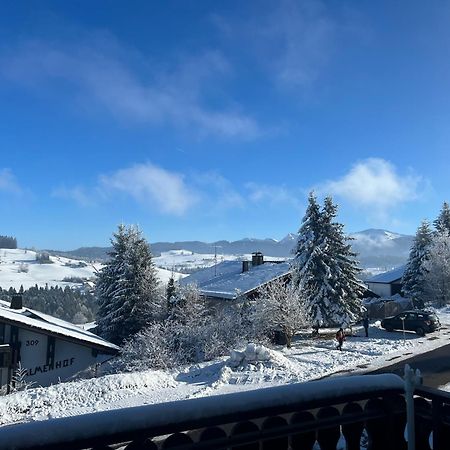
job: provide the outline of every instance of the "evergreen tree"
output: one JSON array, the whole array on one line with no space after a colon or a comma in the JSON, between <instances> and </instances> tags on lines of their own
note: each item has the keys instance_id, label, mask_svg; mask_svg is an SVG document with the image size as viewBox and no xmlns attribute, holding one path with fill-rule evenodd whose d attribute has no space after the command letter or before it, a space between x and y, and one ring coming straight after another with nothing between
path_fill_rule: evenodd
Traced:
<instances>
[{"instance_id":1,"label":"evergreen tree","mask_svg":"<svg viewBox=\"0 0 450 450\"><path fill-rule=\"evenodd\" d=\"M337 207L333 203L331 198L325 198L324 208L320 208L314 195L310 194L308 207L300 229L296 253L293 264L293 280L304 293L307 311L312 321L314 326L350 324L359 318L363 310L359 297L363 289L357 279L357 275L360 270L355 259L356 254L352 252L348 237L344 234L343 225L334 221L337 213Z\"/></svg>"},{"instance_id":2,"label":"evergreen tree","mask_svg":"<svg viewBox=\"0 0 450 450\"><path fill-rule=\"evenodd\" d=\"M324 246L321 225L321 219L320 208L315 195L312 191L308 198L308 206L300 228L298 234L298 241L294 252L295 254L292 266L292 280L295 286L303 292L306 312L311 319L314 326L319 327L324 323L323 317L317 314L312 306L314 303L320 288L319 281L326 273L322 263Z\"/></svg>"},{"instance_id":3,"label":"evergreen tree","mask_svg":"<svg viewBox=\"0 0 450 450\"><path fill-rule=\"evenodd\" d=\"M328 277L324 282L322 286L323 298L330 302L330 309L327 308L328 316L333 323L337 323L333 317L339 318L341 324L349 325L360 318L364 310L360 299L362 295L363 288L357 277L361 270L356 259L357 254L352 251L350 241L353 239L345 235L344 230L344 225L335 221L337 214L337 205L334 204L331 197L327 197L324 202L323 213L323 226L326 246L324 254L327 258L326 264L329 269Z\"/></svg>"},{"instance_id":4,"label":"evergreen tree","mask_svg":"<svg viewBox=\"0 0 450 450\"><path fill-rule=\"evenodd\" d=\"M160 295L158 287L159 283L153 263L149 245L143 237L141 232L137 227L120 225L111 242L113 248L109 254L110 259L99 272L96 284L96 294L99 306L97 316L98 330L100 335L114 343L120 344L126 339L137 333L150 321L155 319L160 313Z\"/></svg>"},{"instance_id":5,"label":"evergreen tree","mask_svg":"<svg viewBox=\"0 0 450 450\"><path fill-rule=\"evenodd\" d=\"M438 308L445 306L450 304L450 234L446 231L435 234L429 249L429 255L427 260L423 263L425 268L424 281L424 291L426 294L427 302Z\"/></svg>"},{"instance_id":6,"label":"evergreen tree","mask_svg":"<svg viewBox=\"0 0 450 450\"><path fill-rule=\"evenodd\" d=\"M424 220L417 230L410 252L402 280L402 293L407 297L412 299L416 307L423 307L426 300L425 285L425 276L427 271L425 263L429 258L430 248L433 238L433 233L428 222Z\"/></svg>"},{"instance_id":7,"label":"evergreen tree","mask_svg":"<svg viewBox=\"0 0 450 450\"><path fill-rule=\"evenodd\" d=\"M176 295L176 289L174 277L172 272L171 276L169 279L166 289L166 293L167 305L170 307Z\"/></svg>"},{"instance_id":8,"label":"evergreen tree","mask_svg":"<svg viewBox=\"0 0 450 450\"><path fill-rule=\"evenodd\" d=\"M440 233L445 232L450 233L450 207L448 203L449 202L444 202L438 217L437 218L434 222L434 226L435 226L437 232Z\"/></svg>"}]
</instances>

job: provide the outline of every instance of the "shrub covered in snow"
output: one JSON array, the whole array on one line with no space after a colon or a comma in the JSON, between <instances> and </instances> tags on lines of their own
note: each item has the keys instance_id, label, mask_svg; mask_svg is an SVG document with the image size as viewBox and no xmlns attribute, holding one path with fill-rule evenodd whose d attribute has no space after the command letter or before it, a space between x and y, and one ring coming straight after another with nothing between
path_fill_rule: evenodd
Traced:
<instances>
[{"instance_id":1,"label":"shrub covered in snow","mask_svg":"<svg viewBox=\"0 0 450 450\"><path fill-rule=\"evenodd\" d=\"M244 320L240 305L232 305L221 308L211 308L199 294L197 289L192 286L182 287L178 292L176 300L171 304L169 317L163 321L149 323L146 327L125 343L121 356L118 361L120 367L126 370L143 370L149 368L169 368L192 363L207 361L229 353L229 349L242 344L248 337L248 327Z\"/></svg>"},{"instance_id":2,"label":"shrub covered in snow","mask_svg":"<svg viewBox=\"0 0 450 450\"><path fill-rule=\"evenodd\" d=\"M252 315L253 329L258 332L255 337L260 333L271 334L275 332L279 332L283 333L287 347L291 347L291 342L294 335L308 324L308 319L304 304L304 299L301 292L294 283L289 283L285 280L281 278L266 285L260 289L258 297L254 304Z\"/></svg>"}]
</instances>

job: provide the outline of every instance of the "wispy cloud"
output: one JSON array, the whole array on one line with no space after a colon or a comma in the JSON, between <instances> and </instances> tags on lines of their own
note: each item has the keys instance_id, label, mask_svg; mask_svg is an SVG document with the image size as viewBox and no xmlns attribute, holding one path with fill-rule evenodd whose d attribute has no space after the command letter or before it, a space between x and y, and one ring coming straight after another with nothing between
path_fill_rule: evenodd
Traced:
<instances>
[{"instance_id":1,"label":"wispy cloud","mask_svg":"<svg viewBox=\"0 0 450 450\"><path fill-rule=\"evenodd\" d=\"M193 181L197 187L199 192L202 192L202 200L210 212L215 213L237 208L241 209L246 207L246 200L233 183L219 173L214 171L198 174L200 173L194 174Z\"/></svg>"},{"instance_id":2,"label":"wispy cloud","mask_svg":"<svg viewBox=\"0 0 450 450\"><path fill-rule=\"evenodd\" d=\"M98 175L97 180L92 186L80 185L73 187L61 186L53 190L52 196L73 201L82 207L88 207L120 201L127 201L132 200L141 207L155 212L169 215L182 216L193 210L208 215L222 213L231 209L244 209L248 201L231 182L220 174L212 171L200 173L196 172L185 174L165 169L152 163L148 162L119 169L111 173Z\"/></svg>"},{"instance_id":3,"label":"wispy cloud","mask_svg":"<svg viewBox=\"0 0 450 450\"><path fill-rule=\"evenodd\" d=\"M97 194L96 190L92 191L88 191L85 187L79 186L68 188L64 186L59 187L54 189L51 193L52 197L64 199L73 201L82 206L87 207L96 205L96 198Z\"/></svg>"},{"instance_id":4,"label":"wispy cloud","mask_svg":"<svg viewBox=\"0 0 450 450\"><path fill-rule=\"evenodd\" d=\"M266 204L270 206L287 205L299 209L304 205L304 195L297 189L282 185L275 185L261 184L250 182L245 185L248 192L248 199L252 202Z\"/></svg>"},{"instance_id":5,"label":"wispy cloud","mask_svg":"<svg viewBox=\"0 0 450 450\"><path fill-rule=\"evenodd\" d=\"M261 32L262 36L268 41L274 43L277 50L278 58L272 59L273 66L278 82L288 86L306 86L316 79L328 60L333 44L333 40L335 33L335 24L322 3L315 0L310 0L299 2L288 0L281 3L279 8L274 12L270 25Z\"/></svg>"},{"instance_id":6,"label":"wispy cloud","mask_svg":"<svg viewBox=\"0 0 450 450\"><path fill-rule=\"evenodd\" d=\"M419 199L419 188L423 180L420 176L410 172L400 174L394 165L388 161L378 158L370 158L357 163L340 179L328 181L317 188L318 193L330 194L334 195L350 202L356 206L369 209L381 215L385 215L390 210L404 203Z\"/></svg>"},{"instance_id":7,"label":"wispy cloud","mask_svg":"<svg viewBox=\"0 0 450 450\"><path fill-rule=\"evenodd\" d=\"M223 16L213 15L211 20L226 40L244 40L246 44L242 51L251 52L251 56L263 67L269 72L271 78L280 86L292 88L304 87L308 86L318 78L328 62L334 47L338 26L335 19L330 14L325 4L318 0L281 0L283 1L266 4L266 8L258 8L257 13L241 21L237 20L232 21Z\"/></svg>"},{"instance_id":8,"label":"wispy cloud","mask_svg":"<svg viewBox=\"0 0 450 450\"><path fill-rule=\"evenodd\" d=\"M181 58L171 66L151 62L143 55L118 43L113 36L92 34L74 43L57 43L40 40L27 40L0 53L0 75L16 82L22 83L33 89L41 89L47 84L62 81L69 86L77 98L99 105L113 115L123 120L154 125L168 124L172 126L195 130L199 135L210 134L228 137L255 138L262 132L255 119L242 112L240 106L224 100L218 107L210 107L207 100L213 87L232 74L230 66L225 57L218 51L205 51Z\"/></svg>"},{"instance_id":9,"label":"wispy cloud","mask_svg":"<svg viewBox=\"0 0 450 450\"><path fill-rule=\"evenodd\" d=\"M135 165L131 167L119 170L109 175L103 175L100 177L99 188L101 192L108 194L116 192L120 192L130 196L144 206L149 207L156 206L159 211L166 214L181 215L185 213L197 202L198 198L197 194L186 183L183 175L163 169L151 163Z\"/></svg>"},{"instance_id":10,"label":"wispy cloud","mask_svg":"<svg viewBox=\"0 0 450 450\"><path fill-rule=\"evenodd\" d=\"M0 192L3 192L15 194L21 194L23 191L21 187L17 181L16 178L11 170L7 168L2 168L4 169L0 169Z\"/></svg>"}]
</instances>

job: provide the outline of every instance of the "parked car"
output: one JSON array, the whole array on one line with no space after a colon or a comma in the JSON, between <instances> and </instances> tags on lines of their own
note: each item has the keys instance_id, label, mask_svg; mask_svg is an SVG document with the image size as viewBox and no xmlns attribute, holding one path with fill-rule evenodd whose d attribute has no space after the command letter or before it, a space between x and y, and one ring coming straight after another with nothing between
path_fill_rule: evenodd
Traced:
<instances>
[{"instance_id":1,"label":"parked car","mask_svg":"<svg viewBox=\"0 0 450 450\"><path fill-rule=\"evenodd\" d=\"M408 331L415 331L418 335L422 336L426 333L432 332L440 329L441 325L437 316L432 312L420 310L412 310L410 311L405 311L395 316L386 318L381 321L381 326L388 331L399 330L403 330L403 321L404 323L404 329Z\"/></svg>"}]
</instances>

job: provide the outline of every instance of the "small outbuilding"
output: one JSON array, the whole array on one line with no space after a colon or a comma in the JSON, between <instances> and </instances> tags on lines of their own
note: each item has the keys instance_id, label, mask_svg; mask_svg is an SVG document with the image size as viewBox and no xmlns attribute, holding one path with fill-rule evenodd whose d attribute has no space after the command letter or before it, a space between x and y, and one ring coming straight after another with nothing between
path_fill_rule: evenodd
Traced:
<instances>
[{"instance_id":1,"label":"small outbuilding","mask_svg":"<svg viewBox=\"0 0 450 450\"><path fill-rule=\"evenodd\" d=\"M0 387L8 386L12 384L14 373L20 365L24 374L24 382L36 382L36 385L45 386L68 379L77 373L113 357L118 353L119 347L105 340L100 337L73 324L22 306L22 297L18 295L13 297L11 304L0 300Z\"/></svg>"},{"instance_id":2,"label":"small outbuilding","mask_svg":"<svg viewBox=\"0 0 450 450\"><path fill-rule=\"evenodd\" d=\"M400 293L401 296L402 280L406 265L402 265L394 269L380 274L366 280L367 286L368 284L368 289L380 297L390 297Z\"/></svg>"}]
</instances>

